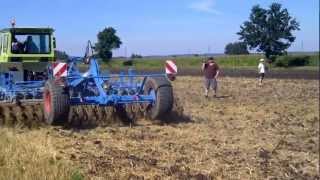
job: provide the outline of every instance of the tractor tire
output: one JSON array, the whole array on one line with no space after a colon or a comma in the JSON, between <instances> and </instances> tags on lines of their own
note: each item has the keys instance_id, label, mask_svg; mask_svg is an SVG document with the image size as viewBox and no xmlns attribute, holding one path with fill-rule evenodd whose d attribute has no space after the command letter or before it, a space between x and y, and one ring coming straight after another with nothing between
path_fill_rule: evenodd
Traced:
<instances>
[{"instance_id":1,"label":"tractor tire","mask_svg":"<svg viewBox=\"0 0 320 180\"><path fill-rule=\"evenodd\" d=\"M43 107L45 120L47 124L52 125L58 125L63 123L67 121L68 116L70 108L69 101L69 96L63 86L61 86L57 85L54 81L50 80L49 80L45 83L43 99L44 99Z\"/></svg>"},{"instance_id":2,"label":"tractor tire","mask_svg":"<svg viewBox=\"0 0 320 180\"><path fill-rule=\"evenodd\" d=\"M171 111L173 107L173 91L171 83L169 82L167 78L163 77L156 77L154 78L148 78L145 85L144 89L144 93L147 94L154 93L156 100L153 104L149 104L147 107L146 112L147 117L153 120L160 119L160 120L166 115L171 112Z\"/></svg>"}]
</instances>

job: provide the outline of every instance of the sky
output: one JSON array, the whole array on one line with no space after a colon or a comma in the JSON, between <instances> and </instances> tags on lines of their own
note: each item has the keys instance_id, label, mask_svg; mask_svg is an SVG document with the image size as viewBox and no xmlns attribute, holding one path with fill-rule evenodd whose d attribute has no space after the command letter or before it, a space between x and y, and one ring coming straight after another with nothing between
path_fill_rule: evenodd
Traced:
<instances>
[{"instance_id":1,"label":"sky","mask_svg":"<svg viewBox=\"0 0 320 180\"><path fill-rule=\"evenodd\" d=\"M0 29L9 27L9 23L12 18L16 19L17 27L35 26L36 27L54 27L57 41L57 48L66 52L71 55L83 55L87 40L97 42L97 33L107 27L113 27L117 30L117 34L121 39L123 43L120 49L114 51L114 56L129 56L133 53L144 55L196 54L201 53L223 53L225 45L231 42L238 41L239 36L236 33L240 30L240 26L244 21L248 20L252 6L259 4L262 7L266 8L274 2L281 3L300 24L301 30L294 33L297 37L295 43L290 47L289 51L319 51L319 0L310 0L306 1L296 0L216 0L115 0L29 0L25 1L21 0L0 0L2 7L0 13Z\"/></svg>"}]
</instances>

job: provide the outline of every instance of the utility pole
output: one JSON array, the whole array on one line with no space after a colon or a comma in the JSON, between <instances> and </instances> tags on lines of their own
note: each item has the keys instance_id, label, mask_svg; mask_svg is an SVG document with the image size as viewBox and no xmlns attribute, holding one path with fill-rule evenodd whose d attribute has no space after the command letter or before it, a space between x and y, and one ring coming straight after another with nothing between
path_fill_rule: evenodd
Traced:
<instances>
[{"instance_id":1,"label":"utility pole","mask_svg":"<svg viewBox=\"0 0 320 180\"><path fill-rule=\"evenodd\" d=\"M125 45L124 50L124 55L126 59L127 57L127 47Z\"/></svg>"}]
</instances>

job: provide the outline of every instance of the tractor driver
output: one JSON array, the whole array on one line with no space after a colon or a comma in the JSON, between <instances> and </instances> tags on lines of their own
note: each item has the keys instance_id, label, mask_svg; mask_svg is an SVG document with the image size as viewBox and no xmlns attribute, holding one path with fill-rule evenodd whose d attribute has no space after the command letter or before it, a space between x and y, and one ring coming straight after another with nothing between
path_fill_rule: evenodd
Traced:
<instances>
[{"instance_id":1,"label":"tractor driver","mask_svg":"<svg viewBox=\"0 0 320 180\"><path fill-rule=\"evenodd\" d=\"M39 53L39 49L35 43L34 42L32 38L32 36L28 36L27 39L24 44L25 50L26 53L31 54L35 53Z\"/></svg>"},{"instance_id":2,"label":"tractor driver","mask_svg":"<svg viewBox=\"0 0 320 180\"><path fill-rule=\"evenodd\" d=\"M12 45L11 47L12 53L17 54L22 53L23 51L23 44L16 39L16 37L13 37L12 41Z\"/></svg>"}]
</instances>

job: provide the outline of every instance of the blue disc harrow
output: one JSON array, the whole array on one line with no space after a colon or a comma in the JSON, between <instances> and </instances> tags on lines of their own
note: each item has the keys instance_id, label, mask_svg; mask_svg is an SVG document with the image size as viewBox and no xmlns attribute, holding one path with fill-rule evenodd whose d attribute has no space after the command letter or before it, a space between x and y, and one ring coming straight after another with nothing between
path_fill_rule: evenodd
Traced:
<instances>
[{"instance_id":1,"label":"blue disc harrow","mask_svg":"<svg viewBox=\"0 0 320 180\"><path fill-rule=\"evenodd\" d=\"M15 81L14 76L16 72L12 71L4 72L0 73L0 103L33 102L43 102L43 108L46 121L50 124L65 121L70 110L70 106L75 106L90 105L103 107L108 106L112 106L117 108L125 107L131 105L143 105L146 109L148 115L153 119L157 119L171 111L173 104L173 96L172 87L167 74L138 74L133 69L129 69L127 73L122 72L118 74L112 74L105 72L101 74L97 59L86 55L84 58L71 58L66 62L56 62L50 65L47 69L47 75L46 80L36 81ZM85 62L88 66L87 72L80 72L79 68L79 64ZM91 45L89 43L86 54Z\"/></svg>"}]
</instances>

